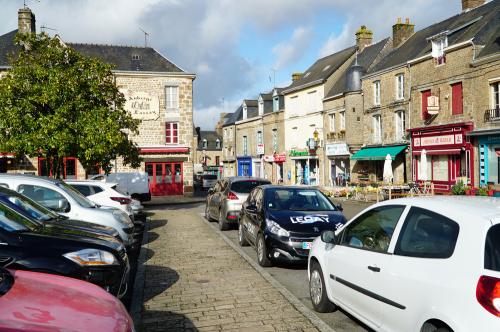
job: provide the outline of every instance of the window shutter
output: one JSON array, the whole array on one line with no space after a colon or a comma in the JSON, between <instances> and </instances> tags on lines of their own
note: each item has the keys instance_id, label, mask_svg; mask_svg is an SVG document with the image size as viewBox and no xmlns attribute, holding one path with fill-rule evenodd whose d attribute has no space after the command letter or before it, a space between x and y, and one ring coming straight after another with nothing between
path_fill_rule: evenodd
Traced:
<instances>
[{"instance_id":1,"label":"window shutter","mask_svg":"<svg viewBox=\"0 0 500 332\"><path fill-rule=\"evenodd\" d=\"M463 114L463 97L462 82L458 82L460 83L453 84L452 87L452 115L456 115Z\"/></svg>"},{"instance_id":2,"label":"window shutter","mask_svg":"<svg viewBox=\"0 0 500 332\"><path fill-rule=\"evenodd\" d=\"M422 99L422 119L425 120L429 118L429 115L427 111L428 103L428 97L431 96L431 90L421 91Z\"/></svg>"}]
</instances>

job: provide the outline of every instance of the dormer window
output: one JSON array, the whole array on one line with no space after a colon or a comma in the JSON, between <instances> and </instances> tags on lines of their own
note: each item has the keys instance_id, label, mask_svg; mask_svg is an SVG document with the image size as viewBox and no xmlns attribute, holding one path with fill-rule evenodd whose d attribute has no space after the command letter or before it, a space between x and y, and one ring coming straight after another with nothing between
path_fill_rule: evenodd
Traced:
<instances>
[{"instance_id":1,"label":"dormer window","mask_svg":"<svg viewBox=\"0 0 500 332\"><path fill-rule=\"evenodd\" d=\"M216 144L216 149L220 149L221 148L220 139L216 139L215 146Z\"/></svg>"},{"instance_id":2,"label":"dormer window","mask_svg":"<svg viewBox=\"0 0 500 332\"><path fill-rule=\"evenodd\" d=\"M448 45L447 36L441 36L432 40L432 57L435 59L436 65L441 65L445 64L446 58L445 60L445 55L444 50Z\"/></svg>"},{"instance_id":3,"label":"dormer window","mask_svg":"<svg viewBox=\"0 0 500 332\"><path fill-rule=\"evenodd\" d=\"M140 56L137 54L132 54L132 60L140 60Z\"/></svg>"},{"instance_id":4,"label":"dormer window","mask_svg":"<svg viewBox=\"0 0 500 332\"><path fill-rule=\"evenodd\" d=\"M258 108L258 112L259 116L263 115L264 109L264 102L263 100L259 100Z\"/></svg>"},{"instance_id":5,"label":"dormer window","mask_svg":"<svg viewBox=\"0 0 500 332\"><path fill-rule=\"evenodd\" d=\"M203 149L207 149L208 145L207 139L203 139L202 143L202 147Z\"/></svg>"},{"instance_id":6,"label":"dormer window","mask_svg":"<svg viewBox=\"0 0 500 332\"><path fill-rule=\"evenodd\" d=\"M247 106L243 107L243 120L246 120L248 115L247 112L247 107L245 107Z\"/></svg>"},{"instance_id":7,"label":"dormer window","mask_svg":"<svg viewBox=\"0 0 500 332\"><path fill-rule=\"evenodd\" d=\"M279 109L279 96L275 96L277 97L274 97L273 102L273 112L277 112Z\"/></svg>"}]
</instances>

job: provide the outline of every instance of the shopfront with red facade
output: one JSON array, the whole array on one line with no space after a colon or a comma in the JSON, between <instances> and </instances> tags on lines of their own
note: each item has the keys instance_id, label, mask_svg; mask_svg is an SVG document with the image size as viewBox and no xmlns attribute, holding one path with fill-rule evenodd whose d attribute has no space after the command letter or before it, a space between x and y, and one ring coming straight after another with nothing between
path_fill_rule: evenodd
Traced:
<instances>
[{"instance_id":1,"label":"shopfront with red facade","mask_svg":"<svg viewBox=\"0 0 500 332\"><path fill-rule=\"evenodd\" d=\"M466 134L473 130L473 122L434 126L410 129L411 136L413 180L418 182L429 181L433 183L436 192L449 192L454 184L460 179L466 184L472 185L474 182L474 163L473 146Z\"/></svg>"}]
</instances>

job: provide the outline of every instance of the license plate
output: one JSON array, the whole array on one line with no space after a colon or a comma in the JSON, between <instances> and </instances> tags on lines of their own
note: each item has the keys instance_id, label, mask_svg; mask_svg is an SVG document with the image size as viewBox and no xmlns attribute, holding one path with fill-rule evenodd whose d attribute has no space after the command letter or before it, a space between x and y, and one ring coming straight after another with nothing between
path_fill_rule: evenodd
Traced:
<instances>
[{"instance_id":1,"label":"license plate","mask_svg":"<svg viewBox=\"0 0 500 332\"><path fill-rule=\"evenodd\" d=\"M311 249L312 246L312 242L303 242L302 245L302 249Z\"/></svg>"}]
</instances>

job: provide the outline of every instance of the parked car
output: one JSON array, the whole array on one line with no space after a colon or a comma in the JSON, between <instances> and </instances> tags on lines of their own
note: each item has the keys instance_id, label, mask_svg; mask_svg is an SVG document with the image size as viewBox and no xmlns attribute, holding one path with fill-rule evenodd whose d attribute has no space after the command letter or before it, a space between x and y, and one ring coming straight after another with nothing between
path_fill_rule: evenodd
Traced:
<instances>
[{"instance_id":1,"label":"parked car","mask_svg":"<svg viewBox=\"0 0 500 332\"><path fill-rule=\"evenodd\" d=\"M134 226L127 214L120 210L116 209L102 209L82 195L75 189L61 180L52 179L45 177L27 175L9 174L0 174L0 185L16 191L28 197L42 205L56 212L69 218L111 227L117 230L124 244L129 248L133 247L136 244L133 237Z\"/></svg>"},{"instance_id":2,"label":"parked car","mask_svg":"<svg viewBox=\"0 0 500 332\"><path fill-rule=\"evenodd\" d=\"M0 331L18 332L74 331L74 332L101 331L134 332L132 320L122 303L116 298L99 288L87 282L65 277L33 272L0 268Z\"/></svg>"},{"instance_id":3,"label":"parked car","mask_svg":"<svg viewBox=\"0 0 500 332\"><path fill-rule=\"evenodd\" d=\"M119 191L136 199L142 202L149 201L151 200L151 194L149 186L149 178L147 172L118 172L116 173L111 173L107 175L103 174L96 175L90 178L93 180L99 180L99 181L116 183Z\"/></svg>"},{"instance_id":4,"label":"parked car","mask_svg":"<svg viewBox=\"0 0 500 332\"><path fill-rule=\"evenodd\" d=\"M258 263L262 266L271 266L274 261L306 262L312 242L324 230L333 230L338 229L344 225L346 221L340 206L333 205L330 201L320 190L310 187L263 185L253 189L242 207L238 233L240 245L244 246L250 243L256 248Z\"/></svg>"},{"instance_id":5,"label":"parked car","mask_svg":"<svg viewBox=\"0 0 500 332\"><path fill-rule=\"evenodd\" d=\"M241 177L230 177L217 181L213 189L210 189L207 196L205 212L205 217L209 220L216 219L218 222L221 230L225 230L229 228L230 224L237 224L242 204L247 198L249 193L257 186L271 183L267 180L259 178Z\"/></svg>"},{"instance_id":6,"label":"parked car","mask_svg":"<svg viewBox=\"0 0 500 332\"><path fill-rule=\"evenodd\" d=\"M203 190L209 190L209 189L214 187L214 186L217 181L217 175L211 174L203 174L202 177L202 186Z\"/></svg>"},{"instance_id":7,"label":"parked car","mask_svg":"<svg viewBox=\"0 0 500 332\"><path fill-rule=\"evenodd\" d=\"M316 311L327 312L340 307L360 320L374 330L389 331L500 331L500 201L494 198L464 197L437 197L394 199L379 203L363 211L352 219L340 230L323 232L320 238L315 240L309 256L308 272L312 304Z\"/></svg>"},{"instance_id":8,"label":"parked car","mask_svg":"<svg viewBox=\"0 0 500 332\"><path fill-rule=\"evenodd\" d=\"M78 231L82 231L110 236L121 241L119 233L113 228L92 223L90 223L78 220L73 220L58 214L48 209L27 197L7 188L0 187L0 202L29 218L32 218L41 223L54 223Z\"/></svg>"},{"instance_id":9,"label":"parked car","mask_svg":"<svg viewBox=\"0 0 500 332\"><path fill-rule=\"evenodd\" d=\"M119 298L124 295L127 289L128 277L130 267L125 248L121 242L111 237L65 227L56 223L42 222L29 218L0 202L0 265L8 264L12 268L25 270L38 271L66 276L84 280L97 284Z\"/></svg>"}]
</instances>

